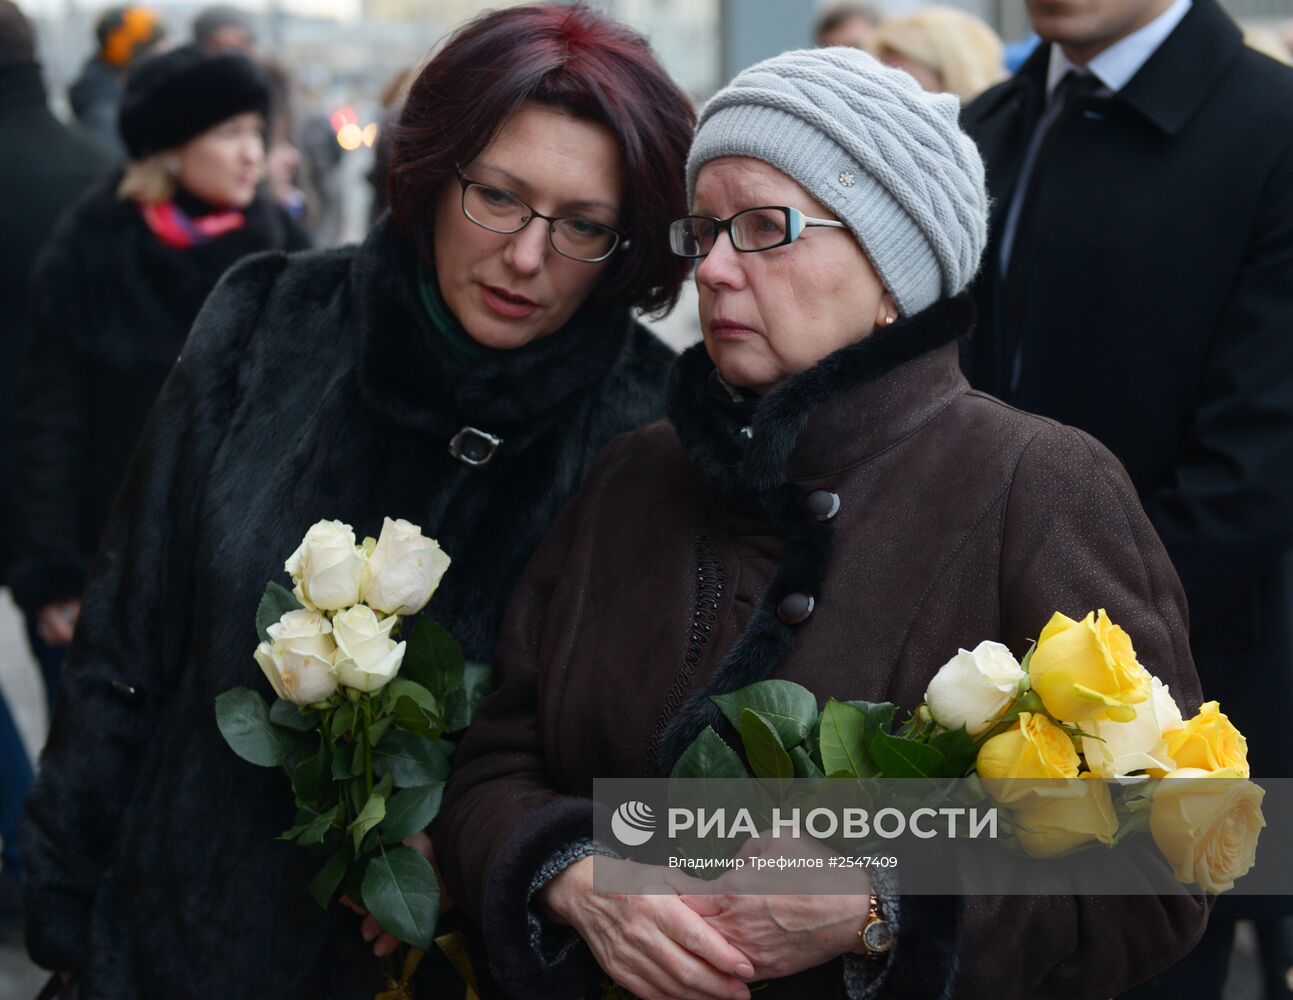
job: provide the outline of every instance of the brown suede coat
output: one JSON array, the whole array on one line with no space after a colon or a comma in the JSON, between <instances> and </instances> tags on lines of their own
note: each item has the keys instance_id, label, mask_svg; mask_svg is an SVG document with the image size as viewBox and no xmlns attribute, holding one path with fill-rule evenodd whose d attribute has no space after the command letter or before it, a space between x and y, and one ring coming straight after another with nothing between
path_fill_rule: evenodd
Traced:
<instances>
[{"instance_id":1,"label":"brown suede coat","mask_svg":"<svg viewBox=\"0 0 1293 1000\"><path fill-rule=\"evenodd\" d=\"M1167 683L1188 718L1200 703L1199 686L1187 642L1185 602L1176 576L1119 463L1091 437L970 390L959 371L954 341L971 327L972 310L956 298L834 354L754 405L730 400L700 345L682 356L675 367L671 418L613 441L530 564L510 605L497 659L499 685L464 740L434 835L449 892L483 924L496 976L517 996L578 997L598 978L582 945L549 962L531 945L528 895L536 874L555 853L591 834L593 778L664 774L705 724L724 725L706 697L775 675L808 686L820 697L895 701L905 712L919 702L933 673L959 649L995 638L1022 655L1056 609L1076 618L1101 606L1132 635L1142 663ZM901 897L895 946L866 995L881 997L1109 997L1179 958L1202 933L1207 905L1194 897ZM815 609L800 625L781 622L776 608L789 592L812 595ZM839 513L823 523L806 512L804 499L818 489L839 495ZM819 985L784 983L790 995L821 996Z\"/></svg>"}]
</instances>

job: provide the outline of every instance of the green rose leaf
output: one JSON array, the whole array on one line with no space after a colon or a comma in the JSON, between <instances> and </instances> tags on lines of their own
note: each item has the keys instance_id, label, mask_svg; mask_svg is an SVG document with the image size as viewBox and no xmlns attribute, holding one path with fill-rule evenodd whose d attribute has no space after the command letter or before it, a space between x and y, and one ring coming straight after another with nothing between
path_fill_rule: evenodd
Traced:
<instances>
[{"instance_id":1,"label":"green rose leaf","mask_svg":"<svg viewBox=\"0 0 1293 1000\"><path fill-rule=\"evenodd\" d=\"M959 778L964 776L974 764L977 754L977 746L964 727L955 730L940 732L931 738L928 745L940 751L945 759L945 770L941 777Z\"/></svg>"},{"instance_id":2,"label":"green rose leaf","mask_svg":"<svg viewBox=\"0 0 1293 1000\"><path fill-rule=\"evenodd\" d=\"M450 760L454 749L453 745L443 741L432 740L418 734L401 729L395 729L388 733L380 746L373 750L373 764L375 772L380 775L391 773L396 786L402 789L430 785L447 781L450 769Z\"/></svg>"},{"instance_id":3,"label":"green rose leaf","mask_svg":"<svg viewBox=\"0 0 1293 1000\"><path fill-rule=\"evenodd\" d=\"M348 864L340 885L340 891L352 899L362 902L362 885L368 862L365 858ZM347 841L346 851L349 856L349 845Z\"/></svg>"},{"instance_id":4,"label":"green rose leaf","mask_svg":"<svg viewBox=\"0 0 1293 1000\"><path fill-rule=\"evenodd\" d=\"M261 766L277 766L285 760L289 748L270 721L268 708L263 698L256 692L245 688L235 688L221 694L215 699L217 723L221 734L234 752L248 762Z\"/></svg>"},{"instance_id":5,"label":"green rose leaf","mask_svg":"<svg viewBox=\"0 0 1293 1000\"><path fill-rule=\"evenodd\" d=\"M438 813L443 795L444 783L403 789L393 796L386 804L386 815L378 829L384 841L397 843L417 832L426 829Z\"/></svg>"},{"instance_id":6,"label":"green rose leaf","mask_svg":"<svg viewBox=\"0 0 1293 1000\"><path fill-rule=\"evenodd\" d=\"M290 702L283 699L277 699L270 709L270 721L279 727L296 732L307 733L316 730L319 725L319 714L314 711L307 711Z\"/></svg>"},{"instance_id":7,"label":"green rose leaf","mask_svg":"<svg viewBox=\"0 0 1293 1000\"><path fill-rule=\"evenodd\" d=\"M303 606L291 591L274 582L269 582L258 606L256 618L257 629L261 641L270 642L270 637L267 630L269 626L277 623L285 613L295 610L300 610Z\"/></svg>"},{"instance_id":8,"label":"green rose leaf","mask_svg":"<svg viewBox=\"0 0 1293 1000\"><path fill-rule=\"evenodd\" d=\"M353 728L355 723L355 705L349 701L344 701L336 710L332 717L331 724L331 732L334 739L338 739Z\"/></svg>"},{"instance_id":9,"label":"green rose leaf","mask_svg":"<svg viewBox=\"0 0 1293 1000\"><path fill-rule=\"evenodd\" d=\"M870 746L872 757L883 777L900 779L937 777L942 775L946 767L946 760L939 750L930 745L880 732L875 735Z\"/></svg>"},{"instance_id":10,"label":"green rose leaf","mask_svg":"<svg viewBox=\"0 0 1293 1000\"><path fill-rule=\"evenodd\" d=\"M819 715L804 741L803 747L815 764L820 768L821 764L820 747L820 736L821 716Z\"/></svg>"},{"instance_id":11,"label":"green rose leaf","mask_svg":"<svg viewBox=\"0 0 1293 1000\"><path fill-rule=\"evenodd\" d=\"M349 852L345 848L332 855L308 887L308 891L321 908L327 909L346 872L349 861Z\"/></svg>"},{"instance_id":12,"label":"green rose leaf","mask_svg":"<svg viewBox=\"0 0 1293 1000\"><path fill-rule=\"evenodd\" d=\"M757 777L775 780L788 780L794 777L794 766L772 723L753 709L747 708L741 712L739 727L744 747L751 769Z\"/></svg>"},{"instance_id":13,"label":"green rose leaf","mask_svg":"<svg viewBox=\"0 0 1293 1000\"><path fill-rule=\"evenodd\" d=\"M407 846L387 850L370 861L366 868L362 884L361 897L364 906L383 929L397 938L419 949L429 949L434 933L439 907L439 885L432 866L421 854Z\"/></svg>"},{"instance_id":14,"label":"green rose leaf","mask_svg":"<svg viewBox=\"0 0 1293 1000\"><path fill-rule=\"evenodd\" d=\"M881 733L890 734L894 717L897 711L897 706L891 702L875 703L864 701L851 701L847 703L862 711L867 719L865 738L866 746L870 745L876 734Z\"/></svg>"},{"instance_id":15,"label":"green rose leaf","mask_svg":"<svg viewBox=\"0 0 1293 1000\"><path fill-rule=\"evenodd\" d=\"M316 810L308 807L298 807L294 819L294 825L275 839L288 841L296 839L320 813Z\"/></svg>"},{"instance_id":16,"label":"green rose leaf","mask_svg":"<svg viewBox=\"0 0 1293 1000\"><path fill-rule=\"evenodd\" d=\"M794 768L795 777L815 779L824 777L823 771L814 761L809 753L803 746L793 748L788 752Z\"/></svg>"},{"instance_id":17,"label":"green rose leaf","mask_svg":"<svg viewBox=\"0 0 1293 1000\"><path fill-rule=\"evenodd\" d=\"M331 774L331 761L325 747L320 749L315 754L307 758L293 769L291 779L294 795L299 804L313 804L323 797L325 789L325 781Z\"/></svg>"},{"instance_id":18,"label":"green rose leaf","mask_svg":"<svg viewBox=\"0 0 1293 1000\"><path fill-rule=\"evenodd\" d=\"M440 707L431 693L419 683L403 678L398 678L387 685L386 692L391 711L390 718L394 725L432 739L438 738L441 734L440 719Z\"/></svg>"},{"instance_id":19,"label":"green rose leaf","mask_svg":"<svg viewBox=\"0 0 1293 1000\"><path fill-rule=\"evenodd\" d=\"M303 829L299 837L298 843L306 847L322 844L329 830L338 819L341 808L340 803L331 809L319 815Z\"/></svg>"},{"instance_id":20,"label":"green rose leaf","mask_svg":"<svg viewBox=\"0 0 1293 1000\"><path fill-rule=\"evenodd\" d=\"M299 766L319 751L320 741L316 735L283 730L276 727L276 732L279 742L284 748L284 758L282 763L288 768L289 773L293 771Z\"/></svg>"},{"instance_id":21,"label":"green rose leaf","mask_svg":"<svg viewBox=\"0 0 1293 1000\"><path fill-rule=\"evenodd\" d=\"M344 786L351 810L356 817L362 810L367 801L368 795L365 790L365 781L361 778L347 781Z\"/></svg>"},{"instance_id":22,"label":"green rose leaf","mask_svg":"<svg viewBox=\"0 0 1293 1000\"><path fill-rule=\"evenodd\" d=\"M467 728L471 721L479 704L490 691L491 681L491 669L487 664L469 661L464 664L464 678L462 688L449 696L445 704L443 725L445 733L455 733Z\"/></svg>"},{"instance_id":23,"label":"green rose leaf","mask_svg":"<svg viewBox=\"0 0 1293 1000\"><path fill-rule=\"evenodd\" d=\"M410 633L401 670L404 677L421 685L436 699L439 705L444 705L450 695L462 689L464 681L464 661L461 651L453 637L442 627L424 616L419 616Z\"/></svg>"},{"instance_id":24,"label":"green rose leaf","mask_svg":"<svg viewBox=\"0 0 1293 1000\"><path fill-rule=\"evenodd\" d=\"M396 704L400 698L407 698L414 702L419 708L432 715L438 713L439 707L435 698L428 689L421 684L403 677L398 677L387 684L385 690L391 705Z\"/></svg>"},{"instance_id":25,"label":"green rose leaf","mask_svg":"<svg viewBox=\"0 0 1293 1000\"><path fill-rule=\"evenodd\" d=\"M339 781L356 776L353 744L339 743L334 746L331 761L331 774L334 781ZM362 770L362 761L360 766Z\"/></svg>"},{"instance_id":26,"label":"green rose leaf","mask_svg":"<svg viewBox=\"0 0 1293 1000\"><path fill-rule=\"evenodd\" d=\"M441 734L436 720L409 698L401 698L395 703L392 715L388 717L395 726L430 739L435 739Z\"/></svg>"},{"instance_id":27,"label":"green rose leaf","mask_svg":"<svg viewBox=\"0 0 1293 1000\"><path fill-rule=\"evenodd\" d=\"M358 853L364 836L382 822L386 814L385 797L375 789L365 803L362 809L348 828L347 833L352 837L356 853Z\"/></svg>"},{"instance_id":28,"label":"green rose leaf","mask_svg":"<svg viewBox=\"0 0 1293 1000\"><path fill-rule=\"evenodd\" d=\"M750 775L740 757L711 727L706 727L680 758L672 773L672 778L693 779L733 779L748 778Z\"/></svg>"},{"instance_id":29,"label":"green rose leaf","mask_svg":"<svg viewBox=\"0 0 1293 1000\"><path fill-rule=\"evenodd\" d=\"M847 774L854 777L865 778L875 777L879 774L867 751L865 740L867 724L867 713L855 704L845 703L830 699L823 708L819 737L823 771L829 775Z\"/></svg>"},{"instance_id":30,"label":"green rose leaf","mask_svg":"<svg viewBox=\"0 0 1293 1000\"><path fill-rule=\"evenodd\" d=\"M784 749L802 744L818 718L817 702L811 691L799 685L785 680L775 679L755 683L728 694L711 697L735 729L741 730L743 712L747 709L754 711L774 728Z\"/></svg>"},{"instance_id":31,"label":"green rose leaf","mask_svg":"<svg viewBox=\"0 0 1293 1000\"><path fill-rule=\"evenodd\" d=\"M373 722L369 728L369 738L373 746L377 746L394 723L393 716L385 716Z\"/></svg>"}]
</instances>

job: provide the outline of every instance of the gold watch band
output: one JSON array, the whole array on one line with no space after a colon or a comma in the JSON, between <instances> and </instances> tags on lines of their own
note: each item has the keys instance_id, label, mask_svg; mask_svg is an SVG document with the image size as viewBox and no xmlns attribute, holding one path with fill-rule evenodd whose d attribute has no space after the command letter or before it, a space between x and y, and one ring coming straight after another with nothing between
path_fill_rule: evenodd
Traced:
<instances>
[{"instance_id":1,"label":"gold watch band","mask_svg":"<svg viewBox=\"0 0 1293 1000\"><path fill-rule=\"evenodd\" d=\"M893 940L892 931L882 911L878 895L873 892L870 897L868 913L861 927L857 930L858 946L856 953L868 958L878 959L888 954L892 947Z\"/></svg>"}]
</instances>

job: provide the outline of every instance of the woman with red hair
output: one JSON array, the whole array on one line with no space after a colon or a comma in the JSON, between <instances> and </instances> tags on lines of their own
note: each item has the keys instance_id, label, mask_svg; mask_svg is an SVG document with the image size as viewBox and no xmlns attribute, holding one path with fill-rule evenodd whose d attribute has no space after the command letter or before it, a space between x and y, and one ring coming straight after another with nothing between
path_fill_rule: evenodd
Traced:
<instances>
[{"instance_id":1,"label":"woman with red hair","mask_svg":"<svg viewBox=\"0 0 1293 1000\"><path fill-rule=\"evenodd\" d=\"M377 952L393 944L342 907L321 911L305 891L318 862L275 836L292 824L293 802L281 775L238 761L216 730L212 699L230 687L267 685L251 655L251 625L265 580L275 578L305 526L334 517L370 533L389 515L415 521L453 557L453 569L427 611L455 635L469 660L490 660L505 601L529 555L608 439L660 417L670 352L633 315L672 306L688 267L662 239L669 219L686 211L683 168L694 118L690 105L636 34L584 7L553 4L514 8L480 17L457 32L414 82L396 132L390 183L391 209L361 246L294 255L264 253L232 269L207 301L144 432L84 592L83 609L25 824L28 946L37 962L80 979L83 997L371 998L378 986Z\"/></svg>"}]
</instances>

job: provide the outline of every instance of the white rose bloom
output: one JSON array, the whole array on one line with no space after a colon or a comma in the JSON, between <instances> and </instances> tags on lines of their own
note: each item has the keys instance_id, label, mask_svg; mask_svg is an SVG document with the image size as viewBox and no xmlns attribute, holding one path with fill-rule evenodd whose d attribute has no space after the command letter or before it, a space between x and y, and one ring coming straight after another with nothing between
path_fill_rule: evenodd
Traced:
<instances>
[{"instance_id":1,"label":"white rose bloom","mask_svg":"<svg viewBox=\"0 0 1293 1000\"><path fill-rule=\"evenodd\" d=\"M1166 686L1156 677L1152 677L1151 698L1133 706L1138 714L1134 720L1122 723L1106 721L1084 723L1081 728L1092 737L1083 736L1082 749L1089 768L1094 774L1107 778L1122 778L1136 771L1152 768L1173 771L1177 765L1168 754L1164 734L1184 726L1180 711Z\"/></svg>"},{"instance_id":2,"label":"white rose bloom","mask_svg":"<svg viewBox=\"0 0 1293 1000\"><path fill-rule=\"evenodd\" d=\"M1007 647L998 642L984 641L972 651L962 650L938 671L926 690L925 700L935 721L944 728L954 730L964 725L970 736L977 736L985 733L1019 692L1025 676L1023 669Z\"/></svg>"},{"instance_id":3,"label":"white rose bloom","mask_svg":"<svg viewBox=\"0 0 1293 1000\"><path fill-rule=\"evenodd\" d=\"M354 533L350 525L334 520L318 522L310 528L301 544L285 563L284 568L292 577L296 585L293 592L307 607L323 610L338 610L358 603L365 569L365 554L357 547Z\"/></svg>"},{"instance_id":4,"label":"white rose bloom","mask_svg":"<svg viewBox=\"0 0 1293 1000\"><path fill-rule=\"evenodd\" d=\"M405 642L395 643L390 637L391 630L398 620L395 615L380 619L368 606L358 605L335 616L332 625L337 647L334 661L339 682L346 687L366 692L378 690L395 677L400 668L406 647Z\"/></svg>"},{"instance_id":5,"label":"white rose bloom","mask_svg":"<svg viewBox=\"0 0 1293 1000\"><path fill-rule=\"evenodd\" d=\"M258 645L254 657L279 697L299 705L307 705L327 699L336 691L338 684L332 661L335 653L335 645L331 636L332 627L323 615L309 610L296 610L287 613L276 623L268 628L271 639Z\"/></svg>"},{"instance_id":6,"label":"white rose bloom","mask_svg":"<svg viewBox=\"0 0 1293 1000\"><path fill-rule=\"evenodd\" d=\"M370 557L363 598L369 606L383 613L404 616L414 615L423 609L432 597L451 561L436 541L422 535L420 527L402 519L396 521L385 517L380 537Z\"/></svg>"}]
</instances>

